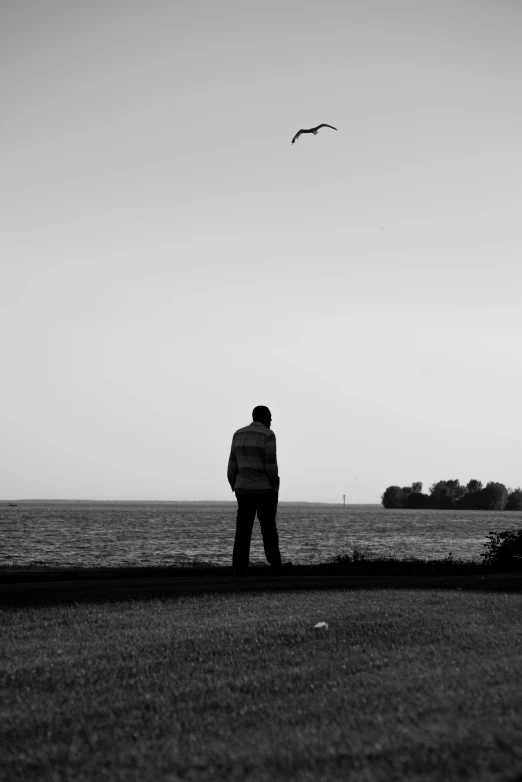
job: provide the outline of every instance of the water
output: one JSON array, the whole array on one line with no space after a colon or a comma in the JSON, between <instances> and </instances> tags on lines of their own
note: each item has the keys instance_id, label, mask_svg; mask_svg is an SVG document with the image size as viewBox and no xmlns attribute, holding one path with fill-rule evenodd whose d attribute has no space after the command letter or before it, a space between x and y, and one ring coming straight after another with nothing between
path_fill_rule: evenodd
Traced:
<instances>
[{"instance_id":1,"label":"water","mask_svg":"<svg viewBox=\"0 0 522 782\"><path fill-rule=\"evenodd\" d=\"M136 564L145 566L182 564L197 559L230 566L235 524L235 505L106 503L86 505L20 505L14 508L0 507L0 565L26 565L39 563L116 566ZM400 557L443 558L451 552L455 558L480 560L488 532L519 528L522 524L521 512L449 511L415 511L385 510L379 506L323 506L281 504L278 511L278 525L282 555L295 563L310 563L323 561L342 553L351 553L354 543L373 553ZM251 561L265 562L259 526L256 521L252 542Z\"/></svg>"}]
</instances>

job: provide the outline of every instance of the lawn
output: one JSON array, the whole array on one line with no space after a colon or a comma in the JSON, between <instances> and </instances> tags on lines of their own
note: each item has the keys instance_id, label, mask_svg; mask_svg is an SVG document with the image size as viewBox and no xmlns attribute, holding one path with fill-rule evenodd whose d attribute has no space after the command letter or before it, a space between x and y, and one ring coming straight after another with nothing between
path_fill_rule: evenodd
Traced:
<instances>
[{"instance_id":1,"label":"lawn","mask_svg":"<svg viewBox=\"0 0 522 782\"><path fill-rule=\"evenodd\" d=\"M0 778L12 782L36 780L156 782L182 780L300 780L383 782L422 780L514 781L522 772L522 594L391 589L382 590L234 593L155 600L0 609L2 652L0 703L2 760ZM313 628L320 621L328 622L328 629Z\"/></svg>"}]
</instances>

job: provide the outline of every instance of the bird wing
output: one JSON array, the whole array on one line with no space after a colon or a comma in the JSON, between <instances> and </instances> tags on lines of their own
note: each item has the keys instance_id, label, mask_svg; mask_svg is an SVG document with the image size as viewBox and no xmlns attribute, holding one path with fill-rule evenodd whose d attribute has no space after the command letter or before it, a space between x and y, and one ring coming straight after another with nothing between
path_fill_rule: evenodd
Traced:
<instances>
[{"instance_id":1,"label":"bird wing","mask_svg":"<svg viewBox=\"0 0 522 782\"><path fill-rule=\"evenodd\" d=\"M317 130L323 127L328 127L332 129L337 130L335 127L325 123L319 125L313 130Z\"/></svg>"},{"instance_id":2,"label":"bird wing","mask_svg":"<svg viewBox=\"0 0 522 782\"><path fill-rule=\"evenodd\" d=\"M328 127L332 129L337 130L335 127L325 123L323 123L313 128L307 129L302 129L298 131L291 142L292 144L298 139L301 134L306 133L312 133L317 131L323 127Z\"/></svg>"},{"instance_id":3,"label":"bird wing","mask_svg":"<svg viewBox=\"0 0 522 782\"><path fill-rule=\"evenodd\" d=\"M303 129L302 129L297 132L292 140L292 144L298 139L301 134L305 132L310 132Z\"/></svg>"}]
</instances>

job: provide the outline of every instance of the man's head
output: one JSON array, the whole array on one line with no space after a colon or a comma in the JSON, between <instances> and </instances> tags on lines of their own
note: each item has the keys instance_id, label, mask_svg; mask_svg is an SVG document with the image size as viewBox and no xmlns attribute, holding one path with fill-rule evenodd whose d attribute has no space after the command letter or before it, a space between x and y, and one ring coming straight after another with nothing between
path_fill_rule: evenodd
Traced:
<instances>
[{"instance_id":1,"label":"man's head","mask_svg":"<svg viewBox=\"0 0 522 782\"><path fill-rule=\"evenodd\" d=\"M256 406L252 412L252 417L254 422L260 422L268 428L270 428L272 418L271 413L268 407L264 406Z\"/></svg>"}]
</instances>

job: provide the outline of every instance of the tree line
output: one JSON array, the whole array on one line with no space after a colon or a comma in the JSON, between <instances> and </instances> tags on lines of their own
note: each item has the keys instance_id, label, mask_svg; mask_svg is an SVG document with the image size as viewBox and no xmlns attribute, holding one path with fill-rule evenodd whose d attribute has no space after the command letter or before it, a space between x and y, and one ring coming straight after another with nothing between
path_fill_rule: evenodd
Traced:
<instances>
[{"instance_id":1,"label":"tree line","mask_svg":"<svg viewBox=\"0 0 522 782\"><path fill-rule=\"evenodd\" d=\"M472 478L465 486L460 484L459 480L439 481L431 485L428 495L422 492L423 483L417 482L405 487L389 486L384 492L381 497L383 508L428 509L502 510L517 511L522 511L522 489L518 487L514 489L507 488L504 484L496 482L489 482L484 487L481 481Z\"/></svg>"}]
</instances>

